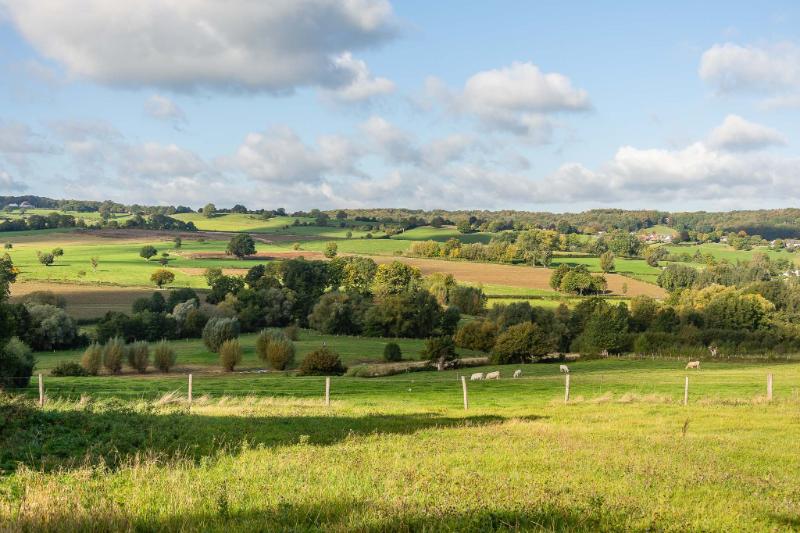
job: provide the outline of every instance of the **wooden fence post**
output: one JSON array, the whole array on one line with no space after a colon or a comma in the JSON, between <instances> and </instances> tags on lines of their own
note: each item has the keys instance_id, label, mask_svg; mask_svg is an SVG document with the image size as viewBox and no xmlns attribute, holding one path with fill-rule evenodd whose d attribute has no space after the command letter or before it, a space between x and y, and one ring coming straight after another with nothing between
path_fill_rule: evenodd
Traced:
<instances>
[{"instance_id":1,"label":"wooden fence post","mask_svg":"<svg viewBox=\"0 0 800 533\"><path fill-rule=\"evenodd\" d=\"M463 394L463 399L464 409L467 410L468 408L468 395L466 378L467 377L463 376L461 378Z\"/></svg>"},{"instance_id":2,"label":"wooden fence post","mask_svg":"<svg viewBox=\"0 0 800 533\"><path fill-rule=\"evenodd\" d=\"M190 406L191 406L193 399L193 375L190 373L188 377L188 402Z\"/></svg>"},{"instance_id":3,"label":"wooden fence post","mask_svg":"<svg viewBox=\"0 0 800 533\"><path fill-rule=\"evenodd\" d=\"M687 375L685 378L684 397L683 404L684 406L688 405L688 398L689 382L689 378Z\"/></svg>"},{"instance_id":4,"label":"wooden fence post","mask_svg":"<svg viewBox=\"0 0 800 533\"><path fill-rule=\"evenodd\" d=\"M568 373L566 374L565 383L565 393L564 404L568 403L570 394L570 374Z\"/></svg>"},{"instance_id":5,"label":"wooden fence post","mask_svg":"<svg viewBox=\"0 0 800 533\"><path fill-rule=\"evenodd\" d=\"M39 404L40 408L44 406L44 396L43 377L41 373L39 373L38 376L39 399Z\"/></svg>"},{"instance_id":6,"label":"wooden fence post","mask_svg":"<svg viewBox=\"0 0 800 533\"><path fill-rule=\"evenodd\" d=\"M330 405L330 377L326 377L325 384L325 405L328 406Z\"/></svg>"},{"instance_id":7,"label":"wooden fence post","mask_svg":"<svg viewBox=\"0 0 800 533\"><path fill-rule=\"evenodd\" d=\"M773 375L772 373L768 373L767 380L767 399L768 401L772 401L773 397Z\"/></svg>"}]
</instances>

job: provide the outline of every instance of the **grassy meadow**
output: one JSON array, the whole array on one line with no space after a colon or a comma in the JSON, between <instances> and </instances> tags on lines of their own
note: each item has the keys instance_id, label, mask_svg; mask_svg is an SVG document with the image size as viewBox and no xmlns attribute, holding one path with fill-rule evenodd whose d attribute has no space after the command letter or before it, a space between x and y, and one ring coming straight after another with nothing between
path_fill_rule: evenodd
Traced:
<instances>
[{"instance_id":1,"label":"grassy meadow","mask_svg":"<svg viewBox=\"0 0 800 533\"><path fill-rule=\"evenodd\" d=\"M689 406L682 406L684 369L682 361L609 359L571 363L571 401L564 405L564 379L555 363L502 367L504 379L494 382L468 382L469 409L464 411L458 371L416 373L385 378L332 378L331 407L323 404L323 379L265 375L195 376L193 405L185 402L186 376L46 378L47 402L41 411L31 401L3 399L17 426L0 430L0 529L33 531L190 530L298 531L401 530L456 531L519 530L637 530L770 531L795 529L800 522L800 497L796 491L800 460L794 450L800 431L794 421L800 401L796 389L800 371L798 364L709 363L690 375ZM775 400L764 400L766 372L775 374ZM515 368L523 369L522 379L507 379Z\"/></svg>"}]
</instances>

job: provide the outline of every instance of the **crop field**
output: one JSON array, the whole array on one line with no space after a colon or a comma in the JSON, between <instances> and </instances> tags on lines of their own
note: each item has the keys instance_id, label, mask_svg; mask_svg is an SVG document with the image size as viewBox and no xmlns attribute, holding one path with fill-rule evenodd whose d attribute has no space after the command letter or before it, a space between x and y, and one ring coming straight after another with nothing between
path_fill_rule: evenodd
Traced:
<instances>
[{"instance_id":1,"label":"crop field","mask_svg":"<svg viewBox=\"0 0 800 533\"><path fill-rule=\"evenodd\" d=\"M641 259L615 258L615 267L614 272L634 279L650 283L655 284L661 269L647 264L645 260ZM581 264L586 266L592 272L602 272L600 265L600 261L598 257L579 257L557 254L552 261L552 266L556 267L560 264L567 264L573 266Z\"/></svg>"},{"instance_id":2,"label":"crop field","mask_svg":"<svg viewBox=\"0 0 800 533\"><path fill-rule=\"evenodd\" d=\"M393 236L392 239L405 240L433 240L439 242L444 242L451 238L456 238L465 243L474 243L479 242L484 244L488 244L494 234L486 232L481 232L462 234L454 227L446 227L436 228L429 226L414 228Z\"/></svg>"},{"instance_id":3,"label":"crop field","mask_svg":"<svg viewBox=\"0 0 800 533\"><path fill-rule=\"evenodd\" d=\"M33 402L2 400L15 414L13 427L0 427L0 524L6 530L261 530L373 530L681 530L751 531L790 530L798 528L800 457L796 454L799 369L797 363L704 363L702 371L690 373L689 405L682 406L684 372L681 361L611 359L571 363L571 400L564 405L564 380L555 364L523 365L521 379L508 379L512 367L501 367L504 378L495 382L468 382L469 410L463 410L459 371L408 374L385 378L332 378L330 407L322 402L324 378L302 378L272 374L196 375L193 405L186 404L186 376L45 378L47 401L41 411ZM775 399L768 403L764 397L767 372L775 374Z\"/></svg>"}]
</instances>

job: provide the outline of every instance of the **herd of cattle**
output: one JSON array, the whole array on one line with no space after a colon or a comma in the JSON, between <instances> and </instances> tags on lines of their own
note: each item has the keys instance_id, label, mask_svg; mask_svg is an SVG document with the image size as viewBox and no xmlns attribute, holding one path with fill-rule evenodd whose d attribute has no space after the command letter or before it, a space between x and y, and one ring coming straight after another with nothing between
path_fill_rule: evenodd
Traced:
<instances>
[{"instance_id":1,"label":"herd of cattle","mask_svg":"<svg viewBox=\"0 0 800 533\"><path fill-rule=\"evenodd\" d=\"M500 371L492 371L494 372L482 373L484 372L474 373L470 376L470 381L489 380L498 380L501 376ZM688 369L695 369L699 370L700 366L700 361L690 361L685 368ZM564 373L568 374L570 372L568 366L561 364L559 367L560 373ZM516 369L513 373L513 378L520 378L522 375L522 369Z\"/></svg>"}]
</instances>

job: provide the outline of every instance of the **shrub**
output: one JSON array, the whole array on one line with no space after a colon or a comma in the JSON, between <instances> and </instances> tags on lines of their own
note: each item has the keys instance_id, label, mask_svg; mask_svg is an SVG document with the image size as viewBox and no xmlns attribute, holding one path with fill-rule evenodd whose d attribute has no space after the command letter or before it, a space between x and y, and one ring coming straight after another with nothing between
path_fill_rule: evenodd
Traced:
<instances>
[{"instance_id":1,"label":"shrub","mask_svg":"<svg viewBox=\"0 0 800 533\"><path fill-rule=\"evenodd\" d=\"M148 343L143 341L139 341L128 345L126 349L128 362L131 368L135 369L140 373L145 373L149 364L149 358L150 356Z\"/></svg>"},{"instance_id":2,"label":"shrub","mask_svg":"<svg viewBox=\"0 0 800 533\"><path fill-rule=\"evenodd\" d=\"M292 341L296 341L299 340L299 335L300 329L295 323L284 328L284 331L288 339Z\"/></svg>"},{"instance_id":3,"label":"shrub","mask_svg":"<svg viewBox=\"0 0 800 533\"><path fill-rule=\"evenodd\" d=\"M154 360L154 364L161 372L168 373L176 363L177 357L175 350L165 341L160 341L155 347L153 352Z\"/></svg>"},{"instance_id":4,"label":"shrub","mask_svg":"<svg viewBox=\"0 0 800 533\"><path fill-rule=\"evenodd\" d=\"M49 350L74 346L79 339L77 326L74 320L62 309L53 305L45 304L33 304L26 306L31 318L31 326L25 336L33 348L39 350Z\"/></svg>"},{"instance_id":5,"label":"shrub","mask_svg":"<svg viewBox=\"0 0 800 533\"><path fill-rule=\"evenodd\" d=\"M304 359L299 367L298 374L302 376L323 375L341 375L345 373L347 368L343 365L338 353L324 346L309 353Z\"/></svg>"},{"instance_id":6,"label":"shrub","mask_svg":"<svg viewBox=\"0 0 800 533\"><path fill-rule=\"evenodd\" d=\"M402 360L402 353L400 347L397 343L391 342L386 344L384 348L383 355L384 360L388 362L396 362Z\"/></svg>"},{"instance_id":7,"label":"shrub","mask_svg":"<svg viewBox=\"0 0 800 533\"><path fill-rule=\"evenodd\" d=\"M80 363L88 375L96 375L99 373L103 360L103 347L96 343L94 343L85 350Z\"/></svg>"},{"instance_id":8,"label":"shrub","mask_svg":"<svg viewBox=\"0 0 800 533\"><path fill-rule=\"evenodd\" d=\"M474 320L463 325L456 333L454 337L454 342L459 347L467 349L488 352L493 348L497 335L497 327L494 322L485 320Z\"/></svg>"},{"instance_id":9,"label":"shrub","mask_svg":"<svg viewBox=\"0 0 800 533\"><path fill-rule=\"evenodd\" d=\"M479 315L484 313L486 304L486 297L481 288L469 286L457 286L450 291L449 296L449 304L456 307L464 314L469 315Z\"/></svg>"},{"instance_id":10,"label":"shrub","mask_svg":"<svg viewBox=\"0 0 800 533\"><path fill-rule=\"evenodd\" d=\"M206 324L203 330L202 335L203 341L207 348L213 352L218 352L224 342L238 337L240 332L239 321L234 318L212 318Z\"/></svg>"},{"instance_id":11,"label":"shrub","mask_svg":"<svg viewBox=\"0 0 800 533\"><path fill-rule=\"evenodd\" d=\"M17 337L12 337L0 351L0 389L23 388L28 386L35 364L31 349Z\"/></svg>"},{"instance_id":12,"label":"shrub","mask_svg":"<svg viewBox=\"0 0 800 533\"><path fill-rule=\"evenodd\" d=\"M288 338L284 331L277 329L266 329L261 331L257 337L255 346L257 354L262 361L267 361L268 348L271 342L282 340L287 340Z\"/></svg>"},{"instance_id":13,"label":"shrub","mask_svg":"<svg viewBox=\"0 0 800 533\"><path fill-rule=\"evenodd\" d=\"M125 343L121 338L117 337L108 340L103 349L103 364L107 370L113 374L117 374L121 371L122 367L123 358L125 354Z\"/></svg>"},{"instance_id":14,"label":"shrub","mask_svg":"<svg viewBox=\"0 0 800 533\"><path fill-rule=\"evenodd\" d=\"M234 370L235 366L242 362L242 349L238 339L230 339L224 341L219 348L220 362L224 370L230 372Z\"/></svg>"},{"instance_id":15,"label":"shrub","mask_svg":"<svg viewBox=\"0 0 800 533\"><path fill-rule=\"evenodd\" d=\"M295 349L293 343L287 339L274 339L268 345L266 353L266 359L272 369L279 370L285 370L293 364L295 356Z\"/></svg>"},{"instance_id":16,"label":"shrub","mask_svg":"<svg viewBox=\"0 0 800 533\"><path fill-rule=\"evenodd\" d=\"M51 371L51 376L68 377L83 377L89 375L88 371L79 363L72 361L60 361Z\"/></svg>"}]
</instances>

